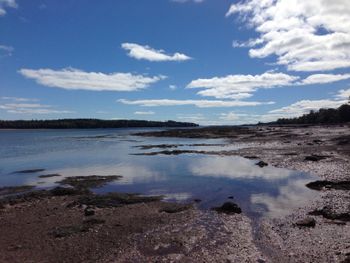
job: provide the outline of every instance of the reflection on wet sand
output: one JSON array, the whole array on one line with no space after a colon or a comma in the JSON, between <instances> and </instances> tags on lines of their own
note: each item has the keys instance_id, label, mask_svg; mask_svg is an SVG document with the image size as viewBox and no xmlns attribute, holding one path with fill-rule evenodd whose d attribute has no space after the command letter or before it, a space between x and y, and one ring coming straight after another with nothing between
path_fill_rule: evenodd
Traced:
<instances>
[{"instance_id":1,"label":"reflection on wet sand","mask_svg":"<svg viewBox=\"0 0 350 263\"><path fill-rule=\"evenodd\" d=\"M222 177L234 179L238 178L241 179L248 179L261 178L267 180L279 179L286 178L292 175L292 171L286 169L282 169L269 166L262 168L255 165L255 162L241 157L231 156L233 157L208 157L202 158L191 164L190 169L194 176L199 176Z\"/></svg>"},{"instance_id":2,"label":"reflection on wet sand","mask_svg":"<svg viewBox=\"0 0 350 263\"><path fill-rule=\"evenodd\" d=\"M124 164L110 165L100 165L81 167L73 167L51 170L50 169L50 173L54 173L61 174L63 178L66 176L73 177L78 176L99 175L103 176L114 175L121 175L122 177L118 180L110 184L127 184L142 183L146 183L154 181L161 181L166 179L166 176L161 173L157 171L144 166L138 165L128 164L122 163ZM55 185L57 181L61 180L54 177L50 178L46 178L45 182L41 182L40 187L51 187ZM32 178L26 182L29 184L37 183L37 178Z\"/></svg>"},{"instance_id":3,"label":"reflection on wet sand","mask_svg":"<svg viewBox=\"0 0 350 263\"><path fill-rule=\"evenodd\" d=\"M304 205L310 200L317 198L317 193L313 191L309 191L305 190L305 184L309 182L309 180L301 179L294 180L289 180L287 184L279 187L279 193L275 196L267 193L255 194L251 195L251 202L253 206L255 205L257 206L256 210L260 207L265 211L262 211L266 217L280 217L288 215L289 211L295 209Z\"/></svg>"}]
</instances>

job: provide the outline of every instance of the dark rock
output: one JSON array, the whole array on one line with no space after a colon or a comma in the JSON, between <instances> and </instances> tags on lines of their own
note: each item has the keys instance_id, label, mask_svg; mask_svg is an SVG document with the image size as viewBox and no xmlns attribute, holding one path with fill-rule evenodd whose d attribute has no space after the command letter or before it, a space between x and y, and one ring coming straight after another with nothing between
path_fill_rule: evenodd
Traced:
<instances>
[{"instance_id":1,"label":"dark rock","mask_svg":"<svg viewBox=\"0 0 350 263\"><path fill-rule=\"evenodd\" d=\"M229 196L228 199L234 199L234 196Z\"/></svg>"},{"instance_id":2,"label":"dark rock","mask_svg":"<svg viewBox=\"0 0 350 263\"><path fill-rule=\"evenodd\" d=\"M199 203L203 200L199 199L194 199L193 201L196 203Z\"/></svg>"},{"instance_id":3,"label":"dark rock","mask_svg":"<svg viewBox=\"0 0 350 263\"><path fill-rule=\"evenodd\" d=\"M60 187L56 187L51 190L50 189L50 193L54 196L60 196L73 195L77 195L86 194L90 192L86 190L82 190L73 188Z\"/></svg>"},{"instance_id":4,"label":"dark rock","mask_svg":"<svg viewBox=\"0 0 350 263\"><path fill-rule=\"evenodd\" d=\"M35 173L45 171L45 169L40 168L38 169L31 169L16 171L13 173Z\"/></svg>"},{"instance_id":5,"label":"dark rock","mask_svg":"<svg viewBox=\"0 0 350 263\"><path fill-rule=\"evenodd\" d=\"M97 195L93 195L93 194L81 196L77 201L80 205L95 206L99 208L113 207L117 207L123 205L129 204L144 203L158 201L162 200L162 196L141 196L136 194L120 193L107 193L109 194Z\"/></svg>"},{"instance_id":6,"label":"dark rock","mask_svg":"<svg viewBox=\"0 0 350 263\"><path fill-rule=\"evenodd\" d=\"M296 223L296 225L300 227L315 227L316 223L316 220L313 218L307 217L307 218L299 220Z\"/></svg>"},{"instance_id":7,"label":"dark rock","mask_svg":"<svg viewBox=\"0 0 350 263\"><path fill-rule=\"evenodd\" d=\"M89 175L91 176L85 176L67 177L61 181L58 182L58 183L71 186L78 189L84 189L101 187L110 182L120 179L122 176L117 175L103 176L93 175Z\"/></svg>"},{"instance_id":8,"label":"dark rock","mask_svg":"<svg viewBox=\"0 0 350 263\"><path fill-rule=\"evenodd\" d=\"M259 157L257 156L251 155L253 156L244 156L244 158L251 159L259 159Z\"/></svg>"},{"instance_id":9,"label":"dark rock","mask_svg":"<svg viewBox=\"0 0 350 263\"><path fill-rule=\"evenodd\" d=\"M160 209L159 212L172 213L176 213L184 211L190 209L191 207L190 205L186 205L180 204L172 203L170 204L169 204L163 208Z\"/></svg>"},{"instance_id":10,"label":"dark rock","mask_svg":"<svg viewBox=\"0 0 350 263\"><path fill-rule=\"evenodd\" d=\"M322 216L327 219L333 220L337 220L341 221L348 222L350 221L350 213L345 213L347 212L341 213L337 213L333 211L332 210L332 209L326 206L321 209L317 209L311 212L308 213L311 215L318 216Z\"/></svg>"},{"instance_id":11,"label":"dark rock","mask_svg":"<svg viewBox=\"0 0 350 263\"><path fill-rule=\"evenodd\" d=\"M316 162L327 158L330 156L320 155L312 155L310 156L306 156L304 160L305 161L312 161Z\"/></svg>"},{"instance_id":12,"label":"dark rock","mask_svg":"<svg viewBox=\"0 0 350 263\"><path fill-rule=\"evenodd\" d=\"M321 181L320 179L319 181L309 182L311 183L306 184L307 187L314 190L332 189L337 190L350 190L350 181L342 181L334 182L326 180Z\"/></svg>"},{"instance_id":13,"label":"dark rock","mask_svg":"<svg viewBox=\"0 0 350 263\"><path fill-rule=\"evenodd\" d=\"M143 150L147 150L155 148L162 148L160 149L169 148L176 148L181 146L185 146L182 144L161 144L157 145L139 145L134 147L139 148Z\"/></svg>"},{"instance_id":14,"label":"dark rock","mask_svg":"<svg viewBox=\"0 0 350 263\"><path fill-rule=\"evenodd\" d=\"M218 213L233 214L240 214L242 211L240 207L236 204L232 202L225 202L222 206L213 208L213 210L217 211Z\"/></svg>"},{"instance_id":15,"label":"dark rock","mask_svg":"<svg viewBox=\"0 0 350 263\"><path fill-rule=\"evenodd\" d=\"M39 178L45 178L58 177L62 175L58 174L47 174L45 175L40 175Z\"/></svg>"},{"instance_id":16,"label":"dark rock","mask_svg":"<svg viewBox=\"0 0 350 263\"><path fill-rule=\"evenodd\" d=\"M91 208L90 209L89 207L84 210L84 215L87 216L91 216L95 215L95 211Z\"/></svg>"},{"instance_id":17,"label":"dark rock","mask_svg":"<svg viewBox=\"0 0 350 263\"><path fill-rule=\"evenodd\" d=\"M263 167L268 166L268 164L267 163L263 161L259 161L259 162L255 164L262 168Z\"/></svg>"}]
</instances>

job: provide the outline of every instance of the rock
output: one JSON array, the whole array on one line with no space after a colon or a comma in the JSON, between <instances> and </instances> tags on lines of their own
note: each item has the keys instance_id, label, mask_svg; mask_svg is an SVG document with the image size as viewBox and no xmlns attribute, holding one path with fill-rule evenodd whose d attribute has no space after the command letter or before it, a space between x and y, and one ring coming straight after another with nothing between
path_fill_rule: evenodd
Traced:
<instances>
[{"instance_id":1,"label":"rock","mask_svg":"<svg viewBox=\"0 0 350 263\"><path fill-rule=\"evenodd\" d=\"M190 205L186 205L173 203L169 203L167 206L159 210L159 212L174 213L182 212L183 211L187 210L192 207Z\"/></svg>"},{"instance_id":2,"label":"rock","mask_svg":"<svg viewBox=\"0 0 350 263\"><path fill-rule=\"evenodd\" d=\"M45 171L45 169L39 168L37 169L32 169L24 170L16 171L13 173L36 173L40 172Z\"/></svg>"},{"instance_id":3,"label":"rock","mask_svg":"<svg viewBox=\"0 0 350 263\"><path fill-rule=\"evenodd\" d=\"M92 175L88 176L84 176L66 177L61 181L57 182L62 185L69 185L77 189L85 189L102 187L108 183L112 182L116 180L118 180L123 176L115 175L100 176L98 175Z\"/></svg>"},{"instance_id":4,"label":"rock","mask_svg":"<svg viewBox=\"0 0 350 263\"><path fill-rule=\"evenodd\" d=\"M47 174L38 176L40 178L45 178L58 177L62 175L59 174Z\"/></svg>"},{"instance_id":5,"label":"rock","mask_svg":"<svg viewBox=\"0 0 350 263\"><path fill-rule=\"evenodd\" d=\"M320 216L322 216L327 219L331 220L335 220L339 221L348 222L350 221L350 213L347 212L339 213L334 212L330 207L329 207L326 206L321 209L317 209L313 211L309 212L309 215Z\"/></svg>"},{"instance_id":6,"label":"rock","mask_svg":"<svg viewBox=\"0 0 350 263\"><path fill-rule=\"evenodd\" d=\"M244 158L251 159L259 159L259 157L254 155L250 156L244 156Z\"/></svg>"},{"instance_id":7,"label":"rock","mask_svg":"<svg viewBox=\"0 0 350 263\"><path fill-rule=\"evenodd\" d=\"M296 224L297 226L302 227L315 227L316 223L316 220L314 218L308 217L297 221Z\"/></svg>"},{"instance_id":8,"label":"rock","mask_svg":"<svg viewBox=\"0 0 350 263\"><path fill-rule=\"evenodd\" d=\"M263 161L259 161L259 162L255 164L262 168L263 167L268 166L268 164L267 163Z\"/></svg>"},{"instance_id":9,"label":"rock","mask_svg":"<svg viewBox=\"0 0 350 263\"><path fill-rule=\"evenodd\" d=\"M350 181L340 181L336 182L325 180L320 180L312 182L311 182L305 185L309 188L315 190L320 190L318 191L325 189L330 190L328 189L341 190L350 190Z\"/></svg>"},{"instance_id":10,"label":"rock","mask_svg":"<svg viewBox=\"0 0 350 263\"><path fill-rule=\"evenodd\" d=\"M95 212L91 207L90 209L89 207L84 210L84 215L87 216L92 216L96 213Z\"/></svg>"},{"instance_id":11,"label":"rock","mask_svg":"<svg viewBox=\"0 0 350 263\"><path fill-rule=\"evenodd\" d=\"M79 190L74 188L58 187L55 188L51 190L50 189L50 193L54 196L58 196L73 195L78 195L88 193L88 191Z\"/></svg>"},{"instance_id":12,"label":"rock","mask_svg":"<svg viewBox=\"0 0 350 263\"><path fill-rule=\"evenodd\" d=\"M229 196L228 199L234 199L234 196Z\"/></svg>"},{"instance_id":13,"label":"rock","mask_svg":"<svg viewBox=\"0 0 350 263\"><path fill-rule=\"evenodd\" d=\"M218 212L218 213L233 214L240 214L242 211L240 207L236 204L232 202L226 202L220 207L216 207L212 209Z\"/></svg>"},{"instance_id":14,"label":"rock","mask_svg":"<svg viewBox=\"0 0 350 263\"><path fill-rule=\"evenodd\" d=\"M142 196L137 194L119 193L108 193L106 194L99 194L95 195L95 194L84 195L80 196L77 202L81 205L94 206L99 208L114 207L118 207L123 205L141 203L145 203L159 201L164 197L160 196Z\"/></svg>"},{"instance_id":15,"label":"rock","mask_svg":"<svg viewBox=\"0 0 350 263\"><path fill-rule=\"evenodd\" d=\"M304 160L305 161L312 161L317 162L321 160L325 159L329 156L319 155L313 155L309 156L306 156Z\"/></svg>"},{"instance_id":16,"label":"rock","mask_svg":"<svg viewBox=\"0 0 350 263\"><path fill-rule=\"evenodd\" d=\"M199 203L203 200L199 199L194 199L193 201L196 203Z\"/></svg>"}]
</instances>

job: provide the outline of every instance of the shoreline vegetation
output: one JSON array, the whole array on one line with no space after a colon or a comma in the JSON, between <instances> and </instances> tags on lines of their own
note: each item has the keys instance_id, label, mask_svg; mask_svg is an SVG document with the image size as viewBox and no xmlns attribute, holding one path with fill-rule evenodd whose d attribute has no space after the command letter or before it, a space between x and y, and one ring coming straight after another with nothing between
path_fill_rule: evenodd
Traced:
<instances>
[{"instance_id":1,"label":"shoreline vegetation","mask_svg":"<svg viewBox=\"0 0 350 263\"><path fill-rule=\"evenodd\" d=\"M164 127L168 128L175 127L197 127L198 124L186 122L166 121L158 121L136 120L112 120L90 119L60 119L56 120L0 120L0 129L85 129L108 128L136 128L159 127Z\"/></svg>"},{"instance_id":2,"label":"shoreline vegetation","mask_svg":"<svg viewBox=\"0 0 350 263\"><path fill-rule=\"evenodd\" d=\"M335 109L330 108L326 109L321 109L317 111L312 110L307 114L305 114L299 117L293 118L281 118L273 123L280 124L337 124L350 122L350 104L344 104L339 107ZM350 97L349 100L350 103Z\"/></svg>"}]
</instances>

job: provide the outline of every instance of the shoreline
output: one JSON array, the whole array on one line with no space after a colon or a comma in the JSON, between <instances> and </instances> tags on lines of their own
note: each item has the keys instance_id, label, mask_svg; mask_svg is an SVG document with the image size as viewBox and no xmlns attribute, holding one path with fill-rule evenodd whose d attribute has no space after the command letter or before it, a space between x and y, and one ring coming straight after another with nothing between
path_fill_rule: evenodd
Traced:
<instances>
[{"instance_id":1,"label":"shoreline","mask_svg":"<svg viewBox=\"0 0 350 263\"><path fill-rule=\"evenodd\" d=\"M330 183L320 188L319 199L310 201L308 205L297 209L289 215L274 219L263 218L257 225L243 213L229 215L197 209L195 203L185 207L172 203L155 200L148 202L141 201L133 204L126 204L116 207L92 207L94 215L86 215L87 204L79 203L80 195L46 196L27 200L0 208L0 230L2 234L0 249L0 262L22 262L26 260L58 262L124 262L128 261L191 262L280 262L347 262L350 258L350 224L346 217L337 217L350 213L350 191L332 188ZM303 126L208 127L202 128L172 129L167 131L138 134L140 136L156 136L160 137L211 138L225 138L228 144L249 143L249 147L223 152L210 153L215 155L254 157L273 166L307 172L319 176L321 180L327 180L331 182L350 181L350 138L349 125L316 126L312 125L307 127ZM182 154L187 152L176 151L175 145L145 145L146 154L150 150L163 154ZM314 221L299 222L310 218L315 221L315 225L307 224Z\"/></svg>"}]
</instances>

